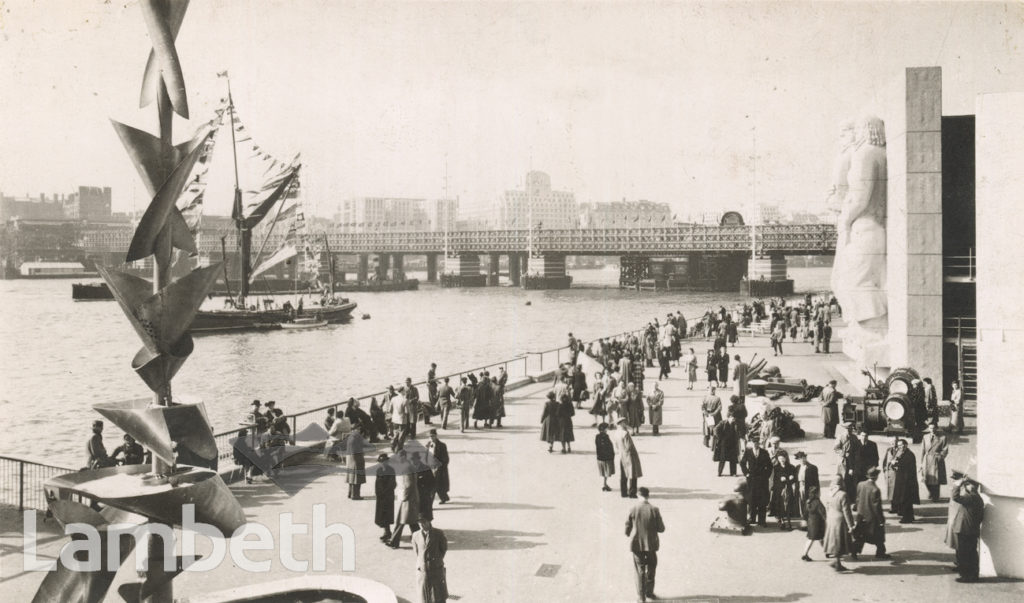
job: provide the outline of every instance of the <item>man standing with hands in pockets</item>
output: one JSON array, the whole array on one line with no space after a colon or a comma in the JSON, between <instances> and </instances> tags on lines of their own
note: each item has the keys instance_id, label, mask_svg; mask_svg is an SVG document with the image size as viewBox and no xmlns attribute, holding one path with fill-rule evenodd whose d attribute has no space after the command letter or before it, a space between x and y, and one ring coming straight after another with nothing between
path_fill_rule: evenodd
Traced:
<instances>
[{"instance_id":1,"label":"man standing with hands in pockets","mask_svg":"<svg viewBox=\"0 0 1024 603\"><path fill-rule=\"evenodd\" d=\"M654 591L657 563L657 552L659 548L659 533L664 532L665 528L659 509L649 503L649 488L641 487L638 492L642 500L631 510L626 523L626 536L631 536L631 550L633 554L638 596L638 601L646 602L648 598L655 599Z\"/></svg>"}]
</instances>

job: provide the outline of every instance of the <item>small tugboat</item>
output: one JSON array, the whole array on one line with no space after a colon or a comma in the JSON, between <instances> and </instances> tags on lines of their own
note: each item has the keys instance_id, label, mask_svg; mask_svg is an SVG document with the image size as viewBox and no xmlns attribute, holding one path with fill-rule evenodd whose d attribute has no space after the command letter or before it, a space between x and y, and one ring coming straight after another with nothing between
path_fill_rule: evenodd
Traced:
<instances>
[{"instance_id":1,"label":"small tugboat","mask_svg":"<svg viewBox=\"0 0 1024 603\"><path fill-rule=\"evenodd\" d=\"M113 301L114 297L108 286L105 282L100 282L96 283L72 283L72 297L74 301Z\"/></svg>"}]
</instances>

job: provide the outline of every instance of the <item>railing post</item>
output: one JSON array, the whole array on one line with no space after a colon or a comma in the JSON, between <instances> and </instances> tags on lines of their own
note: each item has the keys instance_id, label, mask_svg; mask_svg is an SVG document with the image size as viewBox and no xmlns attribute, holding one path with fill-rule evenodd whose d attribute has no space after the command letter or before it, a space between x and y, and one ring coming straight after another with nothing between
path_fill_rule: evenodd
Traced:
<instances>
[{"instance_id":1,"label":"railing post","mask_svg":"<svg viewBox=\"0 0 1024 603\"><path fill-rule=\"evenodd\" d=\"M24 481L24 471L25 465L24 461L19 461L19 512L24 511L24 492L25 486Z\"/></svg>"}]
</instances>

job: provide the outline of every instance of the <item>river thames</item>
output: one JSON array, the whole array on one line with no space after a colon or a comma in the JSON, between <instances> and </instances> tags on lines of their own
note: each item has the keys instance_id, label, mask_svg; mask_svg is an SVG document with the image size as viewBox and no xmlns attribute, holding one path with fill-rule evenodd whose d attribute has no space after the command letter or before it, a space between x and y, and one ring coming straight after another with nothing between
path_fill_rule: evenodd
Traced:
<instances>
[{"instance_id":1,"label":"river thames","mask_svg":"<svg viewBox=\"0 0 1024 603\"><path fill-rule=\"evenodd\" d=\"M680 310L688 317L701 315L707 307L737 303L745 297L728 293L637 292L617 289L618 270L573 270L574 289L558 291L527 291L513 287L451 289L425 285L415 292L351 294L358 305L351 322L313 331L224 334L195 337L195 350L175 379L175 394L204 400L214 433L237 427L252 399L273 400L288 414L374 392L409 377L421 382L433 361L442 375L566 345L569 331L585 341L641 327L649 320ZM0 411L6 418L0 452L73 467L83 466L90 423L98 417L92 404L147 396L149 391L129 366L140 342L115 302L72 302L70 280L1 280L0 287ZM798 293L827 290L830 268L790 268ZM109 425L104 437L109 450L118 444L121 435Z\"/></svg>"}]
</instances>

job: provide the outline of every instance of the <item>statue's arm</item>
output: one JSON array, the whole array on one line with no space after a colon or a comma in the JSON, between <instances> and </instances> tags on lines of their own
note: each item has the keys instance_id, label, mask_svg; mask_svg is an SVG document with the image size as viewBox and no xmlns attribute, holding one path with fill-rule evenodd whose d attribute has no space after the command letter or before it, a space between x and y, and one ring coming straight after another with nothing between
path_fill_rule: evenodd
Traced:
<instances>
[{"instance_id":1,"label":"statue's arm","mask_svg":"<svg viewBox=\"0 0 1024 603\"><path fill-rule=\"evenodd\" d=\"M849 190L840 217L839 224L842 231L848 232L854 221L867 211L875 186L874 167L869 157L862 153L856 153L853 158L849 175Z\"/></svg>"}]
</instances>

